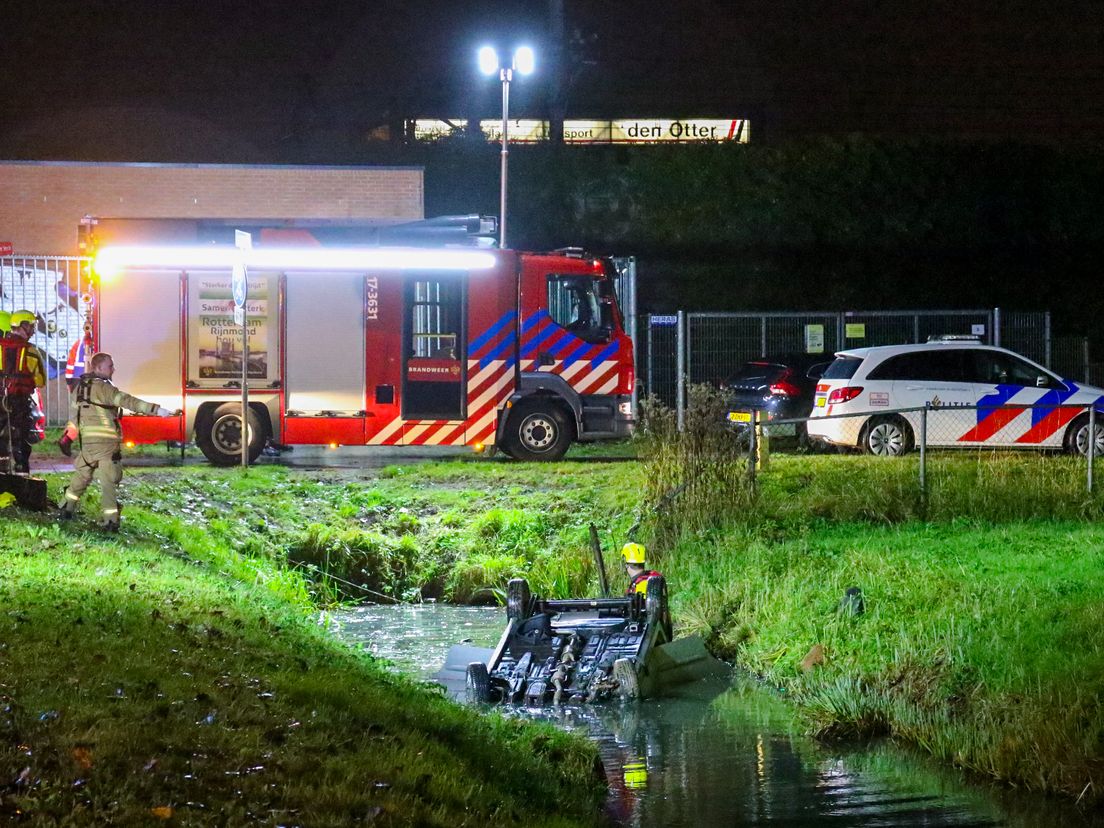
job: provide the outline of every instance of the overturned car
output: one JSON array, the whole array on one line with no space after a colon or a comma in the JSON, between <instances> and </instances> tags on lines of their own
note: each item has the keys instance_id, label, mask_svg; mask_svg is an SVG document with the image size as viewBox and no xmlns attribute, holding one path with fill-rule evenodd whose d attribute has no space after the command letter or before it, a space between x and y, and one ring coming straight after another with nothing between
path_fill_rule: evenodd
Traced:
<instances>
[{"instance_id":1,"label":"overturned car","mask_svg":"<svg viewBox=\"0 0 1104 828\"><path fill-rule=\"evenodd\" d=\"M649 578L645 595L558 600L534 598L525 579L514 579L508 583L506 608L507 626L494 650L454 647L440 676L456 675L463 665L466 699L476 703L508 703L532 705L597 702L612 698L636 699L658 695L665 686L705 677L718 663L707 653L699 637L673 640L666 585L661 575Z\"/></svg>"}]
</instances>

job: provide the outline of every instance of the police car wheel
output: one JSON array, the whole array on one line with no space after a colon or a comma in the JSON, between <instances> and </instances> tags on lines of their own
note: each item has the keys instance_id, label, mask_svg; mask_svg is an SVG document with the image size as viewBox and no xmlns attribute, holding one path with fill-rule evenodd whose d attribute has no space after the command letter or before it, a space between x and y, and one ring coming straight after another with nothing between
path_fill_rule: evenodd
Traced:
<instances>
[{"instance_id":1,"label":"police car wheel","mask_svg":"<svg viewBox=\"0 0 1104 828\"><path fill-rule=\"evenodd\" d=\"M912 449L913 442L911 430L906 422L899 417L890 416L871 418L863 428L861 439L861 448L865 453L877 456L902 456Z\"/></svg>"},{"instance_id":2,"label":"police car wheel","mask_svg":"<svg viewBox=\"0 0 1104 828\"><path fill-rule=\"evenodd\" d=\"M508 422L508 452L515 459L527 461L555 461L561 459L569 447L573 436L566 417L554 404L537 402L523 403L516 405Z\"/></svg>"},{"instance_id":3,"label":"police car wheel","mask_svg":"<svg viewBox=\"0 0 1104 828\"><path fill-rule=\"evenodd\" d=\"M196 427L196 441L202 452L212 464L222 466L241 464L241 406L237 403L225 403L198 419ZM260 455L267 439L267 434L255 409L251 407L248 413L248 460L251 465Z\"/></svg>"},{"instance_id":4,"label":"police car wheel","mask_svg":"<svg viewBox=\"0 0 1104 828\"><path fill-rule=\"evenodd\" d=\"M1089 418L1086 413L1076 418L1067 430L1065 440L1065 449L1068 453L1087 457L1089 446ZM1096 418L1094 456L1104 458L1104 414L1098 413Z\"/></svg>"}]
</instances>

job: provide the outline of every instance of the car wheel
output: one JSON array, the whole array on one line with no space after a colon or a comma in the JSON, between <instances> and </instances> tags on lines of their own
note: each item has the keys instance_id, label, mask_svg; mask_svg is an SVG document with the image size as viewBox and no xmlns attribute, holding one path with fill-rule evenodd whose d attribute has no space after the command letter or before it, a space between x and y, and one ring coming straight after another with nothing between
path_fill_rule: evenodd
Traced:
<instances>
[{"instance_id":1,"label":"car wheel","mask_svg":"<svg viewBox=\"0 0 1104 828\"><path fill-rule=\"evenodd\" d=\"M860 440L862 449L865 453L878 456L902 456L913 448L913 436L910 428L904 420L897 416L872 417L863 428Z\"/></svg>"},{"instance_id":2,"label":"car wheel","mask_svg":"<svg viewBox=\"0 0 1104 828\"><path fill-rule=\"evenodd\" d=\"M572 442L573 433L565 415L554 403L539 401L519 403L512 411L507 424L507 439L508 453L516 459L526 461L555 461L562 458Z\"/></svg>"},{"instance_id":3,"label":"car wheel","mask_svg":"<svg viewBox=\"0 0 1104 828\"><path fill-rule=\"evenodd\" d=\"M645 607L649 624L657 624L661 625L666 641L671 641L673 637L669 610L667 589L665 579L661 576L653 576L647 580L645 599Z\"/></svg>"},{"instance_id":4,"label":"car wheel","mask_svg":"<svg viewBox=\"0 0 1104 828\"><path fill-rule=\"evenodd\" d=\"M196 441L202 452L212 464L220 466L229 466L241 463L241 441L242 437L241 416L241 406L237 403L224 403L214 410L213 414L201 418L196 427ZM256 410L250 406L248 413L248 460L251 465L260 455L269 436Z\"/></svg>"},{"instance_id":5,"label":"car wheel","mask_svg":"<svg viewBox=\"0 0 1104 828\"><path fill-rule=\"evenodd\" d=\"M507 586L506 605L507 620L523 620L528 617L531 600L531 595L528 583L525 579L516 578L509 581Z\"/></svg>"},{"instance_id":6,"label":"car wheel","mask_svg":"<svg viewBox=\"0 0 1104 828\"><path fill-rule=\"evenodd\" d=\"M472 662L467 666L465 689L465 697L469 703L478 704L483 704L491 701L491 690L490 679L486 664L479 662Z\"/></svg>"},{"instance_id":7,"label":"car wheel","mask_svg":"<svg viewBox=\"0 0 1104 828\"><path fill-rule=\"evenodd\" d=\"M617 692L622 699L633 700L640 697L640 691L639 680L635 665L630 658L619 658L614 663L612 669L612 678L617 682L618 688Z\"/></svg>"},{"instance_id":8,"label":"car wheel","mask_svg":"<svg viewBox=\"0 0 1104 828\"><path fill-rule=\"evenodd\" d=\"M1068 428L1064 440L1064 448L1068 453L1087 457L1089 445L1089 414L1082 414L1074 420ZM1104 458L1104 413L1097 411L1095 426L1095 435L1094 458Z\"/></svg>"}]
</instances>

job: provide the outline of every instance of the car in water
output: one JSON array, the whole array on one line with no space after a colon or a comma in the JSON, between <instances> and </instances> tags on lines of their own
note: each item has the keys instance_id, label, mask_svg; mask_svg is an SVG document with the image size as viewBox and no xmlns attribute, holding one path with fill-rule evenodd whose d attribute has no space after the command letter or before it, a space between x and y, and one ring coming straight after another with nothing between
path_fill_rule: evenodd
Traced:
<instances>
[{"instance_id":1,"label":"car in water","mask_svg":"<svg viewBox=\"0 0 1104 828\"><path fill-rule=\"evenodd\" d=\"M738 428L746 427L751 421L753 412L760 412L767 422L771 420L808 417L813 406L817 381L823 371L830 363L823 354L799 354L749 360L720 384L728 407L727 418L729 423ZM771 436L783 436L787 433L796 435L799 443L805 443L805 427L800 423L792 427L780 426L769 429Z\"/></svg>"},{"instance_id":2,"label":"car in water","mask_svg":"<svg viewBox=\"0 0 1104 828\"><path fill-rule=\"evenodd\" d=\"M806 429L810 440L862 450L868 454L898 456L915 448L921 427L921 409L928 409L925 426L928 447L981 447L1061 450L1085 455L1089 448L1090 405L1096 412L1094 453L1104 456L1104 390L1060 377L1039 364L1009 350L960 337L948 337L926 343L841 350L816 383L813 410Z\"/></svg>"}]
</instances>

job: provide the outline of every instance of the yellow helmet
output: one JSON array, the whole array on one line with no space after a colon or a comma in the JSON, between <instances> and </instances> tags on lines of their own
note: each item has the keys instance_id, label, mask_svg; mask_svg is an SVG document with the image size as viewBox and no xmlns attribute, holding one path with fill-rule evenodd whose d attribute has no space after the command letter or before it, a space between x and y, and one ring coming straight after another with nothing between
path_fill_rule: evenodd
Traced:
<instances>
[{"instance_id":1,"label":"yellow helmet","mask_svg":"<svg viewBox=\"0 0 1104 828\"><path fill-rule=\"evenodd\" d=\"M34 312L27 310L20 310L11 314L10 323L11 328L17 327L24 323L29 323L37 325L37 316Z\"/></svg>"},{"instance_id":2,"label":"yellow helmet","mask_svg":"<svg viewBox=\"0 0 1104 828\"><path fill-rule=\"evenodd\" d=\"M8 333L11 327L11 312L0 310L0 335Z\"/></svg>"},{"instance_id":3,"label":"yellow helmet","mask_svg":"<svg viewBox=\"0 0 1104 828\"><path fill-rule=\"evenodd\" d=\"M645 562L646 552L644 545L634 542L628 542L621 548L621 556L625 564L644 565Z\"/></svg>"}]
</instances>

